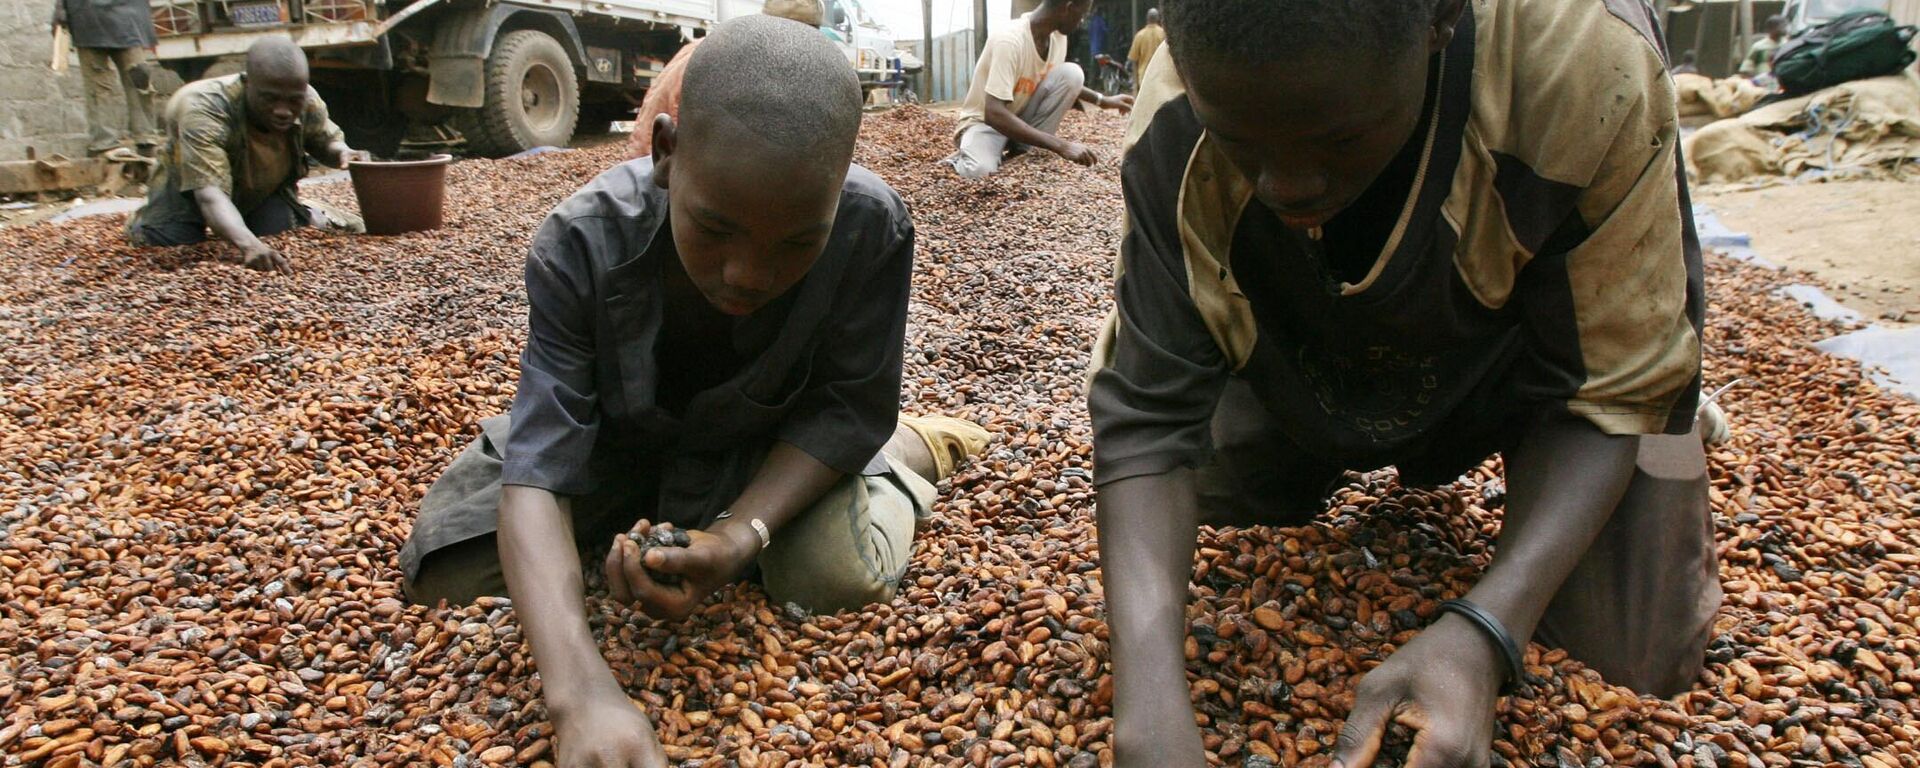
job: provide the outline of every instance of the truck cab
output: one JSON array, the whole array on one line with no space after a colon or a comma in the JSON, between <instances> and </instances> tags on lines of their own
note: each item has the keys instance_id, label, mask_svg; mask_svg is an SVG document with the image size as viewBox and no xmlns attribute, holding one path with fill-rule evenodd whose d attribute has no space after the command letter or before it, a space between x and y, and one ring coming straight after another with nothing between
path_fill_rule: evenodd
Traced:
<instances>
[{"instance_id":1,"label":"truck cab","mask_svg":"<svg viewBox=\"0 0 1920 768\"><path fill-rule=\"evenodd\" d=\"M901 73L895 39L892 30L874 19L858 0L822 0L825 6L822 32L845 52L859 73L863 87L869 89L894 83Z\"/></svg>"}]
</instances>

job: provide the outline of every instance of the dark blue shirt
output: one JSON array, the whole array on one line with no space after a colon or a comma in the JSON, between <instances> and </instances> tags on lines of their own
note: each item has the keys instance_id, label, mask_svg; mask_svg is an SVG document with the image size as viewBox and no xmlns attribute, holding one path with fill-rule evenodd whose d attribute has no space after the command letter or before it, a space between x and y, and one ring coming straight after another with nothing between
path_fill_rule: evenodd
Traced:
<instances>
[{"instance_id":1,"label":"dark blue shirt","mask_svg":"<svg viewBox=\"0 0 1920 768\"><path fill-rule=\"evenodd\" d=\"M734 325L732 353L741 363L737 373L669 408L661 404L662 373L686 362L660 358L664 292L661 266L678 255L669 232L667 191L653 183L651 158L640 158L607 171L552 211L534 238L526 268L530 328L505 451L502 481L576 497L643 472L662 482L659 518L702 522L735 501L775 440L789 443L841 472L855 475L885 470L879 451L896 427L914 233L906 205L884 182L860 166L850 168L828 245L805 277L784 295Z\"/></svg>"},{"instance_id":2,"label":"dark blue shirt","mask_svg":"<svg viewBox=\"0 0 1920 768\"><path fill-rule=\"evenodd\" d=\"M54 23L68 26L75 47L94 49L150 48L157 44L148 0L55 0Z\"/></svg>"}]
</instances>

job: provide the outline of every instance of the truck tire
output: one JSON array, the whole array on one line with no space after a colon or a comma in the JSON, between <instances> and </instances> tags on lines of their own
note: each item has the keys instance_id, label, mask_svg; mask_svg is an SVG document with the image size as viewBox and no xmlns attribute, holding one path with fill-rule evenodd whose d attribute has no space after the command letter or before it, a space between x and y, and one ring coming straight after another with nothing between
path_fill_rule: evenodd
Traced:
<instances>
[{"instance_id":1,"label":"truck tire","mask_svg":"<svg viewBox=\"0 0 1920 768\"><path fill-rule=\"evenodd\" d=\"M540 146L565 146L572 136L579 116L579 88L572 62L558 40L539 30L515 30L499 36L486 63L485 106L461 114L458 127L468 140L468 149L477 154L492 156L510 155Z\"/></svg>"}]
</instances>

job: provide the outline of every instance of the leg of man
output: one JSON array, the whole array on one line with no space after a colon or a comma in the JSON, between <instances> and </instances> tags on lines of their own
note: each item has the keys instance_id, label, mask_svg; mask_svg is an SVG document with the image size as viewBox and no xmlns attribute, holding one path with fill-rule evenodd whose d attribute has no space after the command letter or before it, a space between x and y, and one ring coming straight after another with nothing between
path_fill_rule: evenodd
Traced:
<instances>
[{"instance_id":1,"label":"leg of man","mask_svg":"<svg viewBox=\"0 0 1920 768\"><path fill-rule=\"evenodd\" d=\"M1542 645L1565 648L1570 655L1600 672L1609 682L1663 698L1688 689L1698 677L1722 595L1707 488L1709 479L1698 429L1692 435L1641 436L1635 474L1624 497L1600 535L1555 596L1535 635Z\"/></svg>"},{"instance_id":2,"label":"leg of man","mask_svg":"<svg viewBox=\"0 0 1920 768\"><path fill-rule=\"evenodd\" d=\"M961 177L971 180L980 180L999 170L1008 140L1004 135L984 124L975 124L967 128L959 138L957 151L945 160Z\"/></svg>"},{"instance_id":3,"label":"leg of man","mask_svg":"<svg viewBox=\"0 0 1920 768\"><path fill-rule=\"evenodd\" d=\"M939 415L911 416L902 414L893 435L882 450L886 457L899 462L930 483L936 483L956 473L961 462L982 453L991 441L991 434L976 423L962 419Z\"/></svg>"},{"instance_id":4,"label":"leg of man","mask_svg":"<svg viewBox=\"0 0 1920 768\"><path fill-rule=\"evenodd\" d=\"M832 612L890 600L907 565L917 520L930 516L936 489L901 458L889 454L887 474L846 477L799 517L782 528L758 561L768 592L776 603L792 602L813 611ZM506 587L494 533L502 463L498 446L505 444L509 421L504 415L482 421L483 435L462 452L429 490L414 529L399 556L407 599L420 604L467 603L482 595L504 595ZM576 538L589 547L631 524L631 514L650 493L613 490L576 502L575 524L592 530L576 530Z\"/></svg>"},{"instance_id":5,"label":"leg of man","mask_svg":"<svg viewBox=\"0 0 1920 768\"><path fill-rule=\"evenodd\" d=\"M336 233L362 234L366 232L364 221L360 216L333 205L318 201L302 201L308 215L308 225L324 231Z\"/></svg>"},{"instance_id":6,"label":"leg of man","mask_svg":"<svg viewBox=\"0 0 1920 768\"><path fill-rule=\"evenodd\" d=\"M420 513L398 559L403 574L405 598L419 604L467 604L482 596L506 596L507 588L496 537L502 468L501 448L506 444L510 425L510 416L500 415L480 421L482 434L457 456L422 499ZM583 547L583 568L597 570L611 537L627 529L653 490L648 484L605 488L592 496L571 500L576 541Z\"/></svg>"},{"instance_id":7,"label":"leg of man","mask_svg":"<svg viewBox=\"0 0 1920 768\"><path fill-rule=\"evenodd\" d=\"M768 593L775 604L794 603L810 611L829 613L891 600L909 559L916 519L931 508L934 488L900 463L888 475L846 477L802 516L785 526L758 561ZM466 604L484 595L507 595L496 535L489 532L415 555L432 531L416 531L400 555L403 570L417 560L405 582L406 598L416 604ZM429 493L418 526L428 525L430 504L499 504L499 457L477 441L455 463ZM486 475L470 464L491 463L491 486L470 489L474 478ZM450 477L455 488L441 489Z\"/></svg>"},{"instance_id":8,"label":"leg of man","mask_svg":"<svg viewBox=\"0 0 1920 768\"><path fill-rule=\"evenodd\" d=\"M107 49L79 48L78 52L85 84L85 103L89 126L90 140L88 146L88 154L99 154L115 148L123 138L122 130L110 120L107 113L108 101L118 78L115 71L114 59L115 51Z\"/></svg>"},{"instance_id":9,"label":"leg of man","mask_svg":"<svg viewBox=\"0 0 1920 768\"><path fill-rule=\"evenodd\" d=\"M917 520L930 516L936 489L895 456L887 455L890 471L880 476L847 476L811 507L781 529L758 559L767 594L776 605L791 603L809 611L824 613L852 610L892 599L908 564Z\"/></svg>"},{"instance_id":10,"label":"leg of man","mask_svg":"<svg viewBox=\"0 0 1920 768\"><path fill-rule=\"evenodd\" d=\"M136 144L156 145L160 139L155 131L152 103L153 92L151 83L150 58L146 49L136 47L113 51L113 61L119 72L121 86L125 93L128 115L127 126L128 134Z\"/></svg>"},{"instance_id":11,"label":"leg of man","mask_svg":"<svg viewBox=\"0 0 1920 768\"><path fill-rule=\"evenodd\" d=\"M306 207L292 201L284 194L274 194L253 209L244 213L243 218L246 225L257 237L264 237L285 232L309 224L311 215Z\"/></svg>"},{"instance_id":12,"label":"leg of man","mask_svg":"<svg viewBox=\"0 0 1920 768\"><path fill-rule=\"evenodd\" d=\"M186 221L182 222L130 224L127 234L133 245L147 247L166 247L191 245L203 242L207 239L207 229L204 223L197 221Z\"/></svg>"},{"instance_id":13,"label":"leg of man","mask_svg":"<svg viewBox=\"0 0 1920 768\"><path fill-rule=\"evenodd\" d=\"M508 595L496 534L489 533L428 553L419 567L418 576L404 580L404 594L408 600L416 604L432 606L444 601L449 605L467 605L484 596L504 596Z\"/></svg>"},{"instance_id":14,"label":"leg of man","mask_svg":"<svg viewBox=\"0 0 1920 768\"><path fill-rule=\"evenodd\" d=\"M407 600L428 606L444 600L450 604L466 604L483 595L506 595L506 585L494 533L501 490L502 447L508 434L509 417L502 415L480 421L482 434L469 444L435 482L421 502L421 511L399 557Z\"/></svg>"},{"instance_id":15,"label":"leg of man","mask_svg":"<svg viewBox=\"0 0 1920 768\"><path fill-rule=\"evenodd\" d=\"M1052 68L1036 88L1035 92L1019 115L1024 122L1045 133L1056 134L1063 117L1077 102L1085 83L1084 71L1078 64L1064 63Z\"/></svg>"}]
</instances>

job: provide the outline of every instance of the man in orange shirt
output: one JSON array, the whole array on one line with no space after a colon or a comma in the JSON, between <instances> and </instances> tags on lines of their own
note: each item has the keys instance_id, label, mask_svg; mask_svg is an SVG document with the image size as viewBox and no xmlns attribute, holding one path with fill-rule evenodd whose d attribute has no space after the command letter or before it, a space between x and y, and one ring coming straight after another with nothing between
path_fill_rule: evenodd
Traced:
<instances>
[{"instance_id":1,"label":"man in orange shirt","mask_svg":"<svg viewBox=\"0 0 1920 768\"><path fill-rule=\"evenodd\" d=\"M687 63L701 39L694 39L685 44L653 80L643 99L629 141L631 157L636 158L652 154L654 120L662 114L678 118L682 82ZM822 24L824 13L820 0L769 0L764 7L764 14L790 19L817 28Z\"/></svg>"},{"instance_id":2,"label":"man in orange shirt","mask_svg":"<svg viewBox=\"0 0 1920 768\"><path fill-rule=\"evenodd\" d=\"M1158 8L1150 8L1146 14L1146 24L1134 37L1128 57L1132 73L1137 82L1142 80L1148 63L1164 41L1166 37L1164 28L1161 24L1161 15Z\"/></svg>"}]
</instances>

